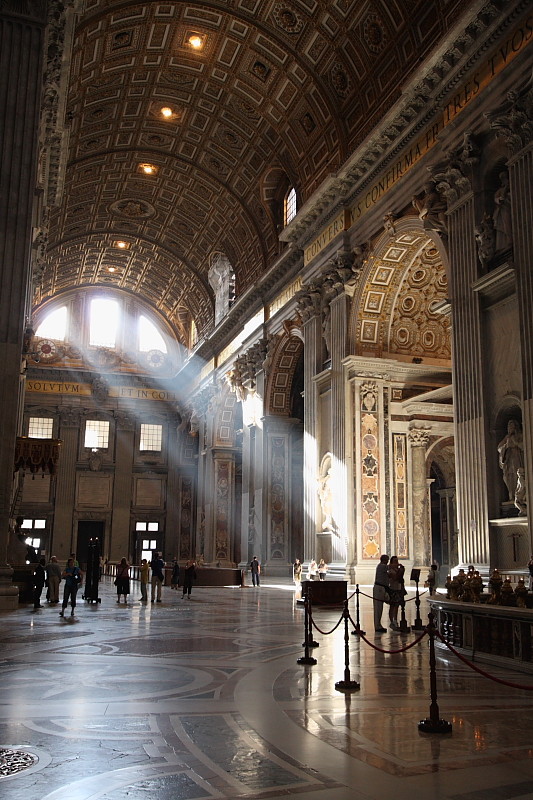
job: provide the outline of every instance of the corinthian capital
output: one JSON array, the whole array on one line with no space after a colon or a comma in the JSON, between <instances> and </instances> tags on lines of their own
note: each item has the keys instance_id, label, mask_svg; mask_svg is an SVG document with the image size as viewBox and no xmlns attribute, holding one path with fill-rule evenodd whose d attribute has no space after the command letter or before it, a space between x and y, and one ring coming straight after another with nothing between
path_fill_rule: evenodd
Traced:
<instances>
[{"instance_id":1,"label":"corinthian capital","mask_svg":"<svg viewBox=\"0 0 533 800\"><path fill-rule=\"evenodd\" d=\"M296 297L298 311L304 323L314 316L318 315L321 310L321 290L314 284L310 284L309 286L297 292Z\"/></svg>"},{"instance_id":2,"label":"corinthian capital","mask_svg":"<svg viewBox=\"0 0 533 800\"><path fill-rule=\"evenodd\" d=\"M408 435L409 441L412 447L425 447L428 445L430 436L430 428L424 427L414 427L409 430Z\"/></svg>"},{"instance_id":3,"label":"corinthian capital","mask_svg":"<svg viewBox=\"0 0 533 800\"><path fill-rule=\"evenodd\" d=\"M516 154L530 143L533 137L533 89L520 92L512 91L508 92L506 101L497 109L493 112L489 112L485 115L489 121L491 126L506 142L511 154Z\"/></svg>"}]
</instances>

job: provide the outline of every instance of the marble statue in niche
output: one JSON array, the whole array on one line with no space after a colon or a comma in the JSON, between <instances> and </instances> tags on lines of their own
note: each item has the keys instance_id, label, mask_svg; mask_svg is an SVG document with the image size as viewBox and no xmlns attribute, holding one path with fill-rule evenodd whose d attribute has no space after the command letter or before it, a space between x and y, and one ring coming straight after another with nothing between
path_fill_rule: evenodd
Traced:
<instances>
[{"instance_id":1,"label":"marble statue in niche","mask_svg":"<svg viewBox=\"0 0 533 800\"><path fill-rule=\"evenodd\" d=\"M518 470L524 467L524 452L522 431L520 423L512 417L508 422L506 435L498 445L499 465L503 473L503 477L508 493L508 500L514 502L516 494L518 481Z\"/></svg>"}]
</instances>

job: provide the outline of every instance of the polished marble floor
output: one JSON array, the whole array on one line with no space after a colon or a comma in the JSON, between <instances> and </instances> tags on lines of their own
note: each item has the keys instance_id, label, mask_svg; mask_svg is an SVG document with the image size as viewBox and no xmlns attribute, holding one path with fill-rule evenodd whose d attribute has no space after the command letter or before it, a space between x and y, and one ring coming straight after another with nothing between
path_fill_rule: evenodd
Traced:
<instances>
[{"instance_id":1,"label":"polished marble floor","mask_svg":"<svg viewBox=\"0 0 533 800\"><path fill-rule=\"evenodd\" d=\"M128 605L118 605L110 577L101 582L101 604L87 605L80 598L75 617L61 619L55 606L33 612L30 605L1 614L0 695L0 748L25 751L34 755L35 765L11 777L0 777L0 798L12 800L194 800L198 798L291 798L299 800L361 800L365 798L469 800L533 799L533 691L505 688L478 675L449 654L439 651L437 673L440 716L454 725L451 735L419 733L418 722L429 715L429 676L427 639L402 654L386 655L350 635L350 679L360 682L360 690L348 695L335 690L335 683L345 678L343 624L329 635L314 633L320 646L311 652L318 664L304 667L296 663L303 654L303 612L288 581L265 579L261 588L194 588L191 601L181 599L181 593L164 588L162 604L141 605L136 584ZM362 597L362 626L383 649L398 649L415 638L390 631L379 636L373 633L371 600ZM319 609L314 616L322 631L331 630L340 617L339 610ZM490 668L490 672L524 685L533 684L533 676ZM428 613L423 599L422 617Z\"/></svg>"}]
</instances>

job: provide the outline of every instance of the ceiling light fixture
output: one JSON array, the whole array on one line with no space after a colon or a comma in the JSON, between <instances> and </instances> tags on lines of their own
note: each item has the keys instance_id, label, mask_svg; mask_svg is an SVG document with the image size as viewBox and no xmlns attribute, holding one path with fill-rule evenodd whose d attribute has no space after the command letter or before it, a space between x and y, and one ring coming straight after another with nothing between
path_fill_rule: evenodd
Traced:
<instances>
[{"instance_id":1,"label":"ceiling light fixture","mask_svg":"<svg viewBox=\"0 0 533 800\"><path fill-rule=\"evenodd\" d=\"M204 44L204 38L198 34L194 33L188 36L188 42L190 46L194 49L198 50L202 48Z\"/></svg>"},{"instance_id":2,"label":"ceiling light fixture","mask_svg":"<svg viewBox=\"0 0 533 800\"><path fill-rule=\"evenodd\" d=\"M160 112L163 117L165 118L169 118L173 116L173 112L172 108L168 107L162 107Z\"/></svg>"},{"instance_id":3,"label":"ceiling light fixture","mask_svg":"<svg viewBox=\"0 0 533 800\"><path fill-rule=\"evenodd\" d=\"M139 170L145 174L148 175L153 175L157 174L158 170L158 166L157 168L154 164L146 163L143 163L139 164Z\"/></svg>"},{"instance_id":4,"label":"ceiling light fixture","mask_svg":"<svg viewBox=\"0 0 533 800\"><path fill-rule=\"evenodd\" d=\"M112 273L116 271L116 268L114 267L108 267L108 271Z\"/></svg>"},{"instance_id":5,"label":"ceiling light fixture","mask_svg":"<svg viewBox=\"0 0 533 800\"><path fill-rule=\"evenodd\" d=\"M127 243L124 241L116 241L114 246L120 249L128 249L129 247L128 243Z\"/></svg>"}]
</instances>

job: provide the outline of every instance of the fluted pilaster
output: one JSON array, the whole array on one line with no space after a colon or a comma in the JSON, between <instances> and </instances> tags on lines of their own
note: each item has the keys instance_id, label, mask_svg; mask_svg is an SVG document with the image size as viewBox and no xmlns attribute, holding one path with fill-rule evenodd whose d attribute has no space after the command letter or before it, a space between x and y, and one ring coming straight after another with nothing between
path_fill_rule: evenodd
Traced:
<instances>
[{"instance_id":1,"label":"fluted pilaster","mask_svg":"<svg viewBox=\"0 0 533 800\"><path fill-rule=\"evenodd\" d=\"M42 82L43 44L46 4L29 1L24 4L4 3L0 15L0 266L0 370L2 377L0 388L0 540L0 566L6 563L13 480L13 464L16 436L20 428L23 385L20 376L23 333L29 309L30 263L32 218L37 162L38 124ZM0 585L0 608L16 608L17 598L9 585L4 593ZM1 583L9 582L9 575L3 568L0 572Z\"/></svg>"}]
</instances>

